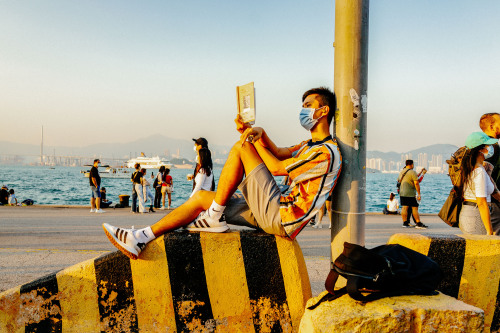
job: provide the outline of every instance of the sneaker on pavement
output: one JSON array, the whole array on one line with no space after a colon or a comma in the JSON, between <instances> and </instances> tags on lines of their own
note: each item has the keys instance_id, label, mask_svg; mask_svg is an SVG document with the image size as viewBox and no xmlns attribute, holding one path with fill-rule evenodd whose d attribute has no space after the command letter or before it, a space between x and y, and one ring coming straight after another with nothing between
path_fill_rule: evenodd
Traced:
<instances>
[{"instance_id":1,"label":"sneaker on pavement","mask_svg":"<svg viewBox=\"0 0 500 333\"><path fill-rule=\"evenodd\" d=\"M109 224L103 223L103 228L106 235L113 245L114 245L124 254L128 257L132 259L137 259L140 253L146 246L146 244L138 241L135 237L133 233L135 230L134 228L130 229L115 227Z\"/></svg>"},{"instance_id":2,"label":"sneaker on pavement","mask_svg":"<svg viewBox=\"0 0 500 333\"><path fill-rule=\"evenodd\" d=\"M418 222L415 226L416 229L426 229L429 227L420 222Z\"/></svg>"},{"instance_id":3,"label":"sneaker on pavement","mask_svg":"<svg viewBox=\"0 0 500 333\"><path fill-rule=\"evenodd\" d=\"M99 209L97 210L96 208L95 213L104 213L106 212L101 209Z\"/></svg>"},{"instance_id":4,"label":"sneaker on pavement","mask_svg":"<svg viewBox=\"0 0 500 333\"><path fill-rule=\"evenodd\" d=\"M322 225L318 223L316 223L312 225L312 228L320 228L321 230L322 226Z\"/></svg>"},{"instance_id":5,"label":"sneaker on pavement","mask_svg":"<svg viewBox=\"0 0 500 333\"><path fill-rule=\"evenodd\" d=\"M410 224L405 222L404 222L402 226L404 228L411 228Z\"/></svg>"},{"instance_id":6,"label":"sneaker on pavement","mask_svg":"<svg viewBox=\"0 0 500 333\"><path fill-rule=\"evenodd\" d=\"M93 213L97 210L95 209L90 209L90 212Z\"/></svg>"},{"instance_id":7,"label":"sneaker on pavement","mask_svg":"<svg viewBox=\"0 0 500 333\"><path fill-rule=\"evenodd\" d=\"M207 211L202 211L195 220L185 227L190 231L196 231L215 232L219 233L227 231L229 228L225 221L225 217L224 213L219 220L215 220L208 215Z\"/></svg>"}]
</instances>

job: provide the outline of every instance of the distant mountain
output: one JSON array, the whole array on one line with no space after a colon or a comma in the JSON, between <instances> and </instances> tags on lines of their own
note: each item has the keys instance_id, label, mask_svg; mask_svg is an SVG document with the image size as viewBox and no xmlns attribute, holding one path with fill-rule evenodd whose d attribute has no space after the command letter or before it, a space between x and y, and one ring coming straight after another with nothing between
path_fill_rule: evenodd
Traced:
<instances>
[{"instance_id":1,"label":"distant mountain","mask_svg":"<svg viewBox=\"0 0 500 333\"><path fill-rule=\"evenodd\" d=\"M117 158L126 159L139 156L142 151L148 156L167 156L176 155L178 150L181 157L190 159L194 158L193 144L193 140L183 140L171 138L161 135L154 135L143 138L134 141L121 143L103 143L80 147L50 146L44 146L44 155L99 157L103 159L108 158ZM35 145L16 143L5 141L0 141L0 155L19 155L37 157L40 155L40 145ZM447 144L435 144L410 151L405 153L412 153L412 158L416 160L419 153L427 153L429 160L433 154L437 155L441 154L446 159L459 148L455 146ZM367 151L367 158L380 158L386 161L400 161L402 153L394 152ZM230 149L230 146L216 145L210 145L214 159L225 159Z\"/></svg>"},{"instance_id":2,"label":"distant mountain","mask_svg":"<svg viewBox=\"0 0 500 333\"><path fill-rule=\"evenodd\" d=\"M408 153L412 155L412 159L416 160L419 153L427 153L429 160L432 155L443 155L443 159L447 159L459 148L453 145L447 144L436 144L420 148L407 152L400 153L394 152L367 151L367 158L380 158L386 161L392 161L396 162L401 160L401 155Z\"/></svg>"},{"instance_id":3,"label":"distant mountain","mask_svg":"<svg viewBox=\"0 0 500 333\"><path fill-rule=\"evenodd\" d=\"M176 154L179 152L180 156L191 159L195 156L193 149L194 142L191 140L183 140L170 138L162 135L153 135L148 137L142 138L134 141L121 143L102 143L79 147L51 146L44 146L44 155L69 156L79 156L107 158L121 158L126 159L139 156L142 151L148 156L152 156L157 155L162 156ZM0 141L0 155L17 155L40 156L40 145L35 145L15 143L6 141ZM231 147L220 145L213 145L209 144L214 158L226 158Z\"/></svg>"}]
</instances>

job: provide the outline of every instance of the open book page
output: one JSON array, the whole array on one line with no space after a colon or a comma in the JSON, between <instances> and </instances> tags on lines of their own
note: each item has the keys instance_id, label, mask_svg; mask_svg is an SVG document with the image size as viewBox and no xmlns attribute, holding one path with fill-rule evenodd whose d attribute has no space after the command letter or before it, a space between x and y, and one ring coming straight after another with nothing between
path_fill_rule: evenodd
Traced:
<instances>
[{"instance_id":1,"label":"open book page","mask_svg":"<svg viewBox=\"0 0 500 333\"><path fill-rule=\"evenodd\" d=\"M254 81L249 83L241 86L237 86L237 93L238 113L244 123L248 123L252 125L255 123L256 114L255 111L255 96Z\"/></svg>"}]
</instances>

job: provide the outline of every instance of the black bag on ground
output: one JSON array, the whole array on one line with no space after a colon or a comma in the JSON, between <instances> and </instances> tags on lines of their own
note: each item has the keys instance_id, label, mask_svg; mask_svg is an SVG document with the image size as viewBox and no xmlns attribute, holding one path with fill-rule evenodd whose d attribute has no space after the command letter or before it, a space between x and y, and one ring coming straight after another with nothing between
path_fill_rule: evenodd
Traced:
<instances>
[{"instance_id":1,"label":"black bag on ground","mask_svg":"<svg viewBox=\"0 0 500 333\"><path fill-rule=\"evenodd\" d=\"M438 215L443 221L452 227L459 227L459 217L462 206L463 201L462 196L458 194L456 186L454 186L445 202L440 211Z\"/></svg>"},{"instance_id":2,"label":"black bag on ground","mask_svg":"<svg viewBox=\"0 0 500 333\"><path fill-rule=\"evenodd\" d=\"M436 289L442 278L442 273L438 264L427 256L397 244L382 245L371 249L345 242L343 252L334 262L325 283L326 290L330 292L308 308L313 309L326 300L330 301L347 294L357 301L367 302L386 297L405 295L436 295ZM340 274L347 279L347 286L336 291L334 288Z\"/></svg>"}]
</instances>

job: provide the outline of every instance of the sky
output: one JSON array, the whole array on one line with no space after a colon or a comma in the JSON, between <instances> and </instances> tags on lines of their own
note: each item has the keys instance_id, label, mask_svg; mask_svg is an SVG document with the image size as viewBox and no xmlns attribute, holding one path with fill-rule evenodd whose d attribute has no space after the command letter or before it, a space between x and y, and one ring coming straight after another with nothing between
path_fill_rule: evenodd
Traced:
<instances>
[{"instance_id":1,"label":"sky","mask_svg":"<svg viewBox=\"0 0 500 333\"><path fill-rule=\"evenodd\" d=\"M44 129L44 143L49 146L83 146L105 142L128 142L156 134L182 139L204 136L213 144L228 145L238 139L233 120L236 114L236 86L255 81L257 125L262 127L279 146L289 146L309 137L298 123L302 93L318 85L333 88L334 58L335 2L330 0L248 1L213 0L113 1L92 0L80 1L54 0L38 1L0 0L0 140L39 145L42 125ZM500 2L495 0L467 1L404 1L372 0L370 4L369 27L367 123L367 150L404 152L436 143L463 145L468 134L479 130L478 121L483 112L500 112L500 19Z\"/></svg>"}]
</instances>

